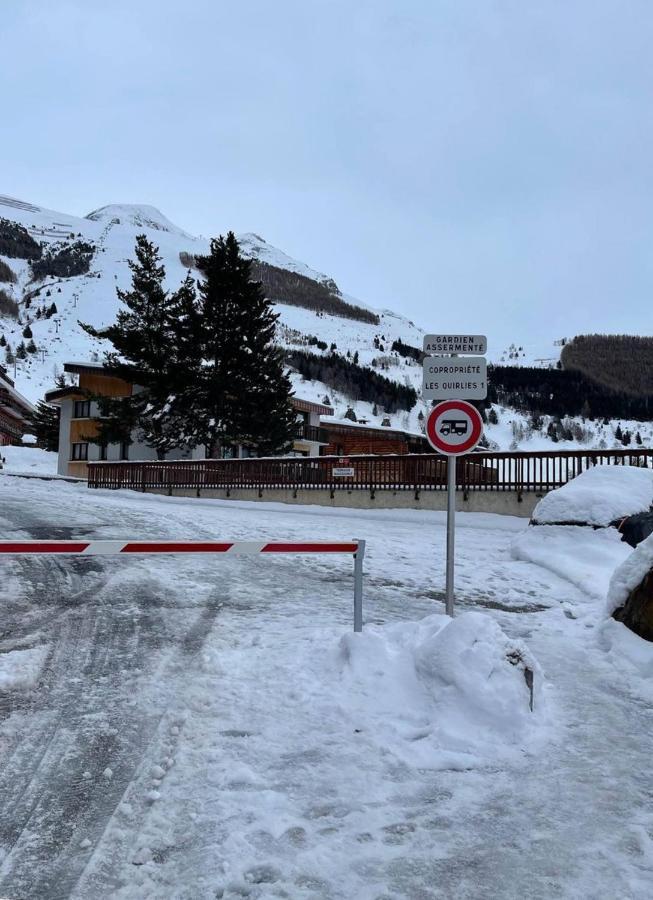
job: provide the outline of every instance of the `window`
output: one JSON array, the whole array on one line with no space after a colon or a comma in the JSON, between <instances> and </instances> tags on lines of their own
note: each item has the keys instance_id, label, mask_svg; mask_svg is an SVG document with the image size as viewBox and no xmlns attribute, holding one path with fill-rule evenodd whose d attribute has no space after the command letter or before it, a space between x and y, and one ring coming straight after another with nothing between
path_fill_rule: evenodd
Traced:
<instances>
[{"instance_id":1,"label":"window","mask_svg":"<svg viewBox=\"0 0 653 900\"><path fill-rule=\"evenodd\" d=\"M88 458L88 443L72 443L72 460L81 461L86 461Z\"/></svg>"},{"instance_id":2,"label":"window","mask_svg":"<svg viewBox=\"0 0 653 900\"><path fill-rule=\"evenodd\" d=\"M120 460L129 460L129 443L123 441L120 446Z\"/></svg>"},{"instance_id":3,"label":"window","mask_svg":"<svg viewBox=\"0 0 653 900\"><path fill-rule=\"evenodd\" d=\"M84 401L75 401L74 406L74 418L90 418L90 403L89 399Z\"/></svg>"},{"instance_id":4,"label":"window","mask_svg":"<svg viewBox=\"0 0 653 900\"><path fill-rule=\"evenodd\" d=\"M102 462L107 460L107 444L100 444L99 447L99 458Z\"/></svg>"}]
</instances>

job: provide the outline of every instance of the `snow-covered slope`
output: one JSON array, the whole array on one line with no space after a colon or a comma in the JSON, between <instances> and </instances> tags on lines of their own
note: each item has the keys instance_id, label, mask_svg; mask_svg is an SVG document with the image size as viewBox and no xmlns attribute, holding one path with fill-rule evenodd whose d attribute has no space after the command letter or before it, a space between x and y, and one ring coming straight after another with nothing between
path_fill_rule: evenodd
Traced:
<instances>
[{"instance_id":1,"label":"snow-covered slope","mask_svg":"<svg viewBox=\"0 0 653 900\"><path fill-rule=\"evenodd\" d=\"M159 246L165 266L168 285L175 288L187 273L179 253L196 255L208 252L208 241L188 234L152 206L121 204L105 205L83 218L68 215L0 195L0 217L24 226L34 240L48 247L71 245L75 241L86 241L96 248L88 273L68 278L48 277L35 283L27 260L0 256L16 276L16 284L3 283L0 287L20 304L20 320L0 315L0 332L14 349L24 340L22 332L29 317L37 352L9 367L9 374L15 377L17 386L30 400L37 400L51 387L66 361L101 358L104 346L81 331L79 320L99 327L113 321L118 305L116 287L127 288L131 282L128 261L133 255L136 234L144 233ZM383 374L402 384L421 385L421 365L389 352L395 338L421 348L423 330L394 311L377 311L379 325L342 318L280 303L276 306L280 314L279 341L289 348L320 350L307 344L311 336L336 347L342 355L359 353L359 364L369 366L374 358ZM242 252L251 258L287 270L338 290L331 278L288 256L254 233L239 235ZM362 417L380 425L384 411L373 417L373 406L332 390L317 382L305 382L297 374L292 377L299 396L320 401L328 394L337 414L343 414L351 404ZM419 412L427 409L421 402L409 413L402 412L390 417L394 426L420 430ZM56 303L57 312L51 318L35 318L36 308ZM342 300L369 309L373 308L342 292ZM4 363L5 349L1 349L0 363Z\"/></svg>"},{"instance_id":2,"label":"snow-covered slope","mask_svg":"<svg viewBox=\"0 0 653 900\"><path fill-rule=\"evenodd\" d=\"M22 333L29 316L36 352L8 367L19 391L35 402L53 385L66 360L100 359L105 347L80 329L79 320L99 327L113 321L118 307L116 288L130 287L129 259L133 257L136 234L144 233L161 248L169 288L177 287L188 271L179 254L200 255L209 251L208 240L193 236L173 223L155 207L147 205L113 204L103 206L82 218L42 208L30 203L0 195L0 217L24 226L33 239L48 248L67 247L79 240L93 245L94 253L88 273L66 278L49 276L35 283L27 260L0 256L16 276L16 283L0 283L0 288L19 303L20 321L0 313L0 332L15 350L24 338ZM399 384L412 385L420 393L422 377L421 364L391 351L392 342L399 339L409 346L421 348L424 330L398 313L363 302L340 291L342 300L376 313L379 324L357 321L282 303L276 305L281 318L278 339L287 348L323 352L308 340L317 339L341 354L370 367ZM490 336L488 358L501 364L555 366L563 341L542 339L514 343ZM306 277L332 290L339 291L332 278L288 256L255 233L239 235L242 252L253 259ZM358 417L378 426L388 413L371 405L314 381L308 382L296 374L292 376L297 395L321 401L328 395L338 417L353 405ZM512 444L539 443L539 437L528 433L527 423L510 411L499 411L498 424L489 428L489 439L502 448ZM390 415L391 425L417 432L423 430L423 418L430 406L420 399L413 410ZM35 318L36 310L56 303L57 313L48 318ZM594 440L589 431L585 440L578 441L578 446L590 446ZM611 434L595 437L611 445ZM543 434L540 441L550 448L552 442ZM0 364L5 362L5 349L0 347ZM228 230L224 224L216 224L216 232Z\"/></svg>"}]
</instances>

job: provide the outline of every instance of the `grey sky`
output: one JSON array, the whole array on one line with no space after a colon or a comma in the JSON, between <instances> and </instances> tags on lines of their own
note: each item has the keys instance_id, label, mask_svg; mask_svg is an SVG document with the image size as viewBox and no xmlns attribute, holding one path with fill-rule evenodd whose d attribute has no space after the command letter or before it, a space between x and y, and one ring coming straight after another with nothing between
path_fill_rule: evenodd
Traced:
<instances>
[{"instance_id":1,"label":"grey sky","mask_svg":"<svg viewBox=\"0 0 653 900\"><path fill-rule=\"evenodd\" d=\"M651 229L653 47L653 4L648 0L423 0L251 0L247 2L143 0L2 0L0 79L3 96L0 191L77 215L111 202L150 202L185 229L208 236L225 230L254 231L292 255L334 276L343 289L374 305L394 307L429 329L467 328L523 342L585 331L653 332Z\"/></svg>"}]
</instances>

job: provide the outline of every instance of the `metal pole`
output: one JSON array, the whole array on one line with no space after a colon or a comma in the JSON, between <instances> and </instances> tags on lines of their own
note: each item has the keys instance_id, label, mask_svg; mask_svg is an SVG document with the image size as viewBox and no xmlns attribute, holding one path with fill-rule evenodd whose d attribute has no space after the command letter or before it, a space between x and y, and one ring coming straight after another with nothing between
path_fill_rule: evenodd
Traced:
<instances>
[{"instance_id":1,"label":"metal pole","mask_svg":"<svg viewBox=\"0 0 653 900\"><path fill-rule=\"evenodd\" d=\"M456 456L448 456L447 465L447 545L446 550L447 554L446 563L446 615L454 617L454 556L455 534L455 510L456 488Z\"/></svg>"},{"instance_id":2,"label":"metal pole","mask_svg":"<svg viewBox=\"0 0 653 900\"><path fill-rule=\"evenodd\" d=\"M354 555L354 633L360 633L363 629L363 563L366 543L365 540L353 539L356 541L358 549Z\"/></svg>"}]
</instances>

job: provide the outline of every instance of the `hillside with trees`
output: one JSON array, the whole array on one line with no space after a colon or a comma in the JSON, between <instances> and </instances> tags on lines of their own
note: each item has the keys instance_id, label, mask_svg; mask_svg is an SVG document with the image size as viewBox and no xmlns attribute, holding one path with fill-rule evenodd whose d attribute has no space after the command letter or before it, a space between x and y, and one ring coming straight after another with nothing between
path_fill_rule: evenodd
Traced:
<instances>
[{"instance_id":1,"label":"hillside with trees","mask_svg":"<svg viewBox=\"0 0 653 900\"><path fill-rule=\"evenodd\" d=\"M320 382L356 400L368 402L382 407L384 411L391 414L401 410L411 411L417 401L417 394L413 387L399 384L366 367L361 366L333 352L323 356L304 351L292 350L286 353L287 362L306 379Z\"/></svg>"},{"instance_id":2,"label":"hillside with trees","mask_svg":"<svg viewBox=\"0 0 653 900\"><path fill-rule=\"evenodd\" d=\"M595 334L577 336L563 347L561 358L562 365L565 370L580 372L590 380L618 393L649 400L653 397L653 337L644 337L629 335L604 335Z\"/></svg>"},{"instance_id":3,"label":"hillside with trees","mask_svg":"<svg viewBox=\"0 0 653 900\"><path fill-rule=\"evenodd\" d=\"M488 405L494 403L532 414L558 416L583 416L587 418L634 419L645 421L653 419L653 395L634 396L622 390L615 390L599 383L578 370L507 366L488 366Z\"/></svg>"}]
</instances>

